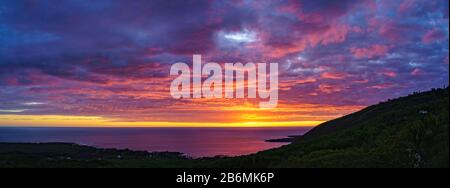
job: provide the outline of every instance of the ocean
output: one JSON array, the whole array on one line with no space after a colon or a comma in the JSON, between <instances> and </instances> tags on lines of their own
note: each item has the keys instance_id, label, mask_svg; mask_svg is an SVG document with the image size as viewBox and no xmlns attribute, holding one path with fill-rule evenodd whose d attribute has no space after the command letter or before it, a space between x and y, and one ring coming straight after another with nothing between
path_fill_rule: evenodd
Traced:
<instances>
[{"instance_id":1,"label":"ocean","mask_svg":"<svg viewBox=\"0 0 450 188\"><path fill-rule=\"evenodd\" d=\"M279 147L288 143L282 143L266 142L265 140L269 139L284 138L291 135L301 135L308 131L312 127L288 127L266 128L60 128L26 127L0 127L0 142L38 143L47 142L65 142L74 143L102 148L113 148L120 149L143 150L151 152L156 151L172 151L181 152L192 157L208 157L220 155L231 156L236 156L254 153L267 149Z\"/></svg>"}]
</instances>

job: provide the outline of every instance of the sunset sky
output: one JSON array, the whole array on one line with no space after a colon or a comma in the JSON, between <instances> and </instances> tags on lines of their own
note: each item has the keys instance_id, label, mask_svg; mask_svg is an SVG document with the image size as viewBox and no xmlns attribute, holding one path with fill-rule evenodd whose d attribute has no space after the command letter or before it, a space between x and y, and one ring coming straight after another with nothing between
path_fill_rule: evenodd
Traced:
<instances>
[{"instance_id":1,"label":"sunset sky","mask_svg":"<svg viewBox=\"0 0 450 188\"><path fill-rule=\"evenodd\" d=\"M185 1L177 0L145 1L19 0L1 0L0 5L0 126L301 126L314 125L358 110L381 101L436 87L448 86L449 80L449 29L448 0L397 0L375 1L367 0L309 1ZM170 66L178 61L192 64L192 54L202 54L204 62L233 63L238 62L279 63L279 98L278 107L274 109L259 109L256 101L242 99L173 99L170 94L170 83L175 78L169 76Z\"/></svg>"}]
</instances>

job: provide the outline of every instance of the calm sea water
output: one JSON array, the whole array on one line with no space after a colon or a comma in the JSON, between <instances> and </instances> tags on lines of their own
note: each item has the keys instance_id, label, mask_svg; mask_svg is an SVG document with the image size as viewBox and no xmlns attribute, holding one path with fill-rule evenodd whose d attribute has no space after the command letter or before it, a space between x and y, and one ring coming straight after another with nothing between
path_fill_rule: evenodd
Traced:
<instances>
[{"instance_id":1,"label":"calm sea water","mask_svg":"<svg viewBox=\"0 0 450 188\"><path fill-rule=\"evenodd\" d=\"M287 143L280 143L264 142L268 139L283 138L292 135L302 135L312 127L254 128L34 128L0 127L0 142L24 142L28 143L47 142L67 142L104 148L110 148L155 151L176 151L181 152L193 157L213 156L220 155L234 156L254 153L258 151L264 150L281 146Z\"/></svg>"}]
</instances>

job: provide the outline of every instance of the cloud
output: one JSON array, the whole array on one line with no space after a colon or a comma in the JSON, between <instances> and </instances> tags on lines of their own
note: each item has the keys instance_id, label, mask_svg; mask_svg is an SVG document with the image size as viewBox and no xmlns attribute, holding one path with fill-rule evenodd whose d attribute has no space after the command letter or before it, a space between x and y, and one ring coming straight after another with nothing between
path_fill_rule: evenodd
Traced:
<instances>
[{"instance_id":1,"label":"cloud","mask_svg":"<svg viewBox=\"0 0 450 188\"><path fill-rule=\"evenodd\" d=\"M328 94L333 94L333 93L342 91L342 88L340 86L327 84L321 84L318 86L318 90L321 92Z\"/></svg>"},{"instance_id":2,"label":"cloud","mask_svg":"<svg viewBox=\"0 0 450 188\"><path fill-rule=\"evenodd\" d=\"M411 70L411 75L416 76L422 75L423 73L419 68L415 68L415 70L414 68L412 72Z\"/></svg>"},{"instance_id":3,"label":"cloud","mask_svg":"<svg viewBox=\"0 0 450 188\"><path fill-rule=\"evenodd\" d=\"M422 38L422 42L425 44L429 44L433 42L435 42L442 41L446 39L446 37L445 33L439 30L434 29L425 33Z\"/></svg>"},{"instance_id":4,"label":"cloud","mask_svg":"<svg viewBox=\"0 0 450 188\"><path fill-rule=\"evenodd\" d=\"M391 70L382 70L381 73L382 75L393 78L397 76L397 73L395 71Z\"/></svg>"},{"instance_id":5,"label":"cloud","mask_svg":"<svg viewBox=\"0 0 450 188\"><path fill-rule=\"evenodd\" d=\"M232 100L172 100L168 91L171 79L168 75L171 64L178 62L192 63L192 54L202 53L205 62L212 61L220 63L277 62L280 68L280 105L283 112L255 113L272 121L280 117L284 120L327 119L390 98L405 95L413 91L448 85L448 0L429 1L421 0L390 1L354 0L336 1L293 1L289 0L273 1L181 1L136 1L132 3L99 0L93 2L81 1L0 1L0 79L0 106L10 114L49 115L90 115L130 121L140 120L157 121L238 121L237 117L248 112L241 108L251 111L258 101ZM329 110L338 109L339 113L327 114L319 110L321 106ZM247 117L256 117L249 112ZM27 109L20 112L13 109ZM33 103L40 105L25 105Z\"/></svg>"},{"instance_id":6,"label":"cloud","mask_svg":"<svg viewBox=\"0 0 450 188\"><path fill-rule=\"evenodd\" d=\"M389 49L387 46L379 44L374 44L369 47L365 48L364 47L360 48L354 47L350 48L350 52L357 58L372 58L376 57L383 56L387 53Z\"/></svg>"},{"instance_id":7,"label":"cloud","mask_svg":"<svg viewBox=\"0 0 450 188\"><path fill-rule=\"evenodd\" d=\"M338 73L328 72L324 72L326 73L322 73L321 77L323 78L332 79L340 80L346 78L347 76L347 74L345 73Z\"/></svg>"}]
</instances>

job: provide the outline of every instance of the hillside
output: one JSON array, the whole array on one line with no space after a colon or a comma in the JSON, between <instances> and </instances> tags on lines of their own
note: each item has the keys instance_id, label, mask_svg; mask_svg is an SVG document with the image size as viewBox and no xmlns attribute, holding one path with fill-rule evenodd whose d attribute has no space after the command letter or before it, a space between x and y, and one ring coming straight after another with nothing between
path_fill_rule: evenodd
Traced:
<instances>
[{"instance_id":1,"label":"hillside","mask_svg":"<svg viewBox=\"0 0 450 188\"><path fill-rule=\"evenodd\" d=\"M221 161L217 161L218 166L275 167L449 167L449 87L445 89L434 89L427 92L417 93L371 106L349 115L326 122L314 128L291 144L283 147L266 151L253 155Z\"/></svg>"},{"instance_id":2,"label":"hillside","mask_svg":"<svg viewBox=\"0 0 450 188\"><path fill-rule=\"evenodd\" d=\"M441 89L434 89L427 92L417 93L371 106L354 113L319 125L301 137L297 137L293 143L282 147L265 151L250 155L237 157L224 157L192 159L183 156L179 153L152 153L126 150L104 149L99 149L71 144L54 143L50 144L20 144L6 143L0 144L0 167L241 167L245 168L252 167L445 167L449 168L449 88Z\"/></svg>"}]
</instances>

